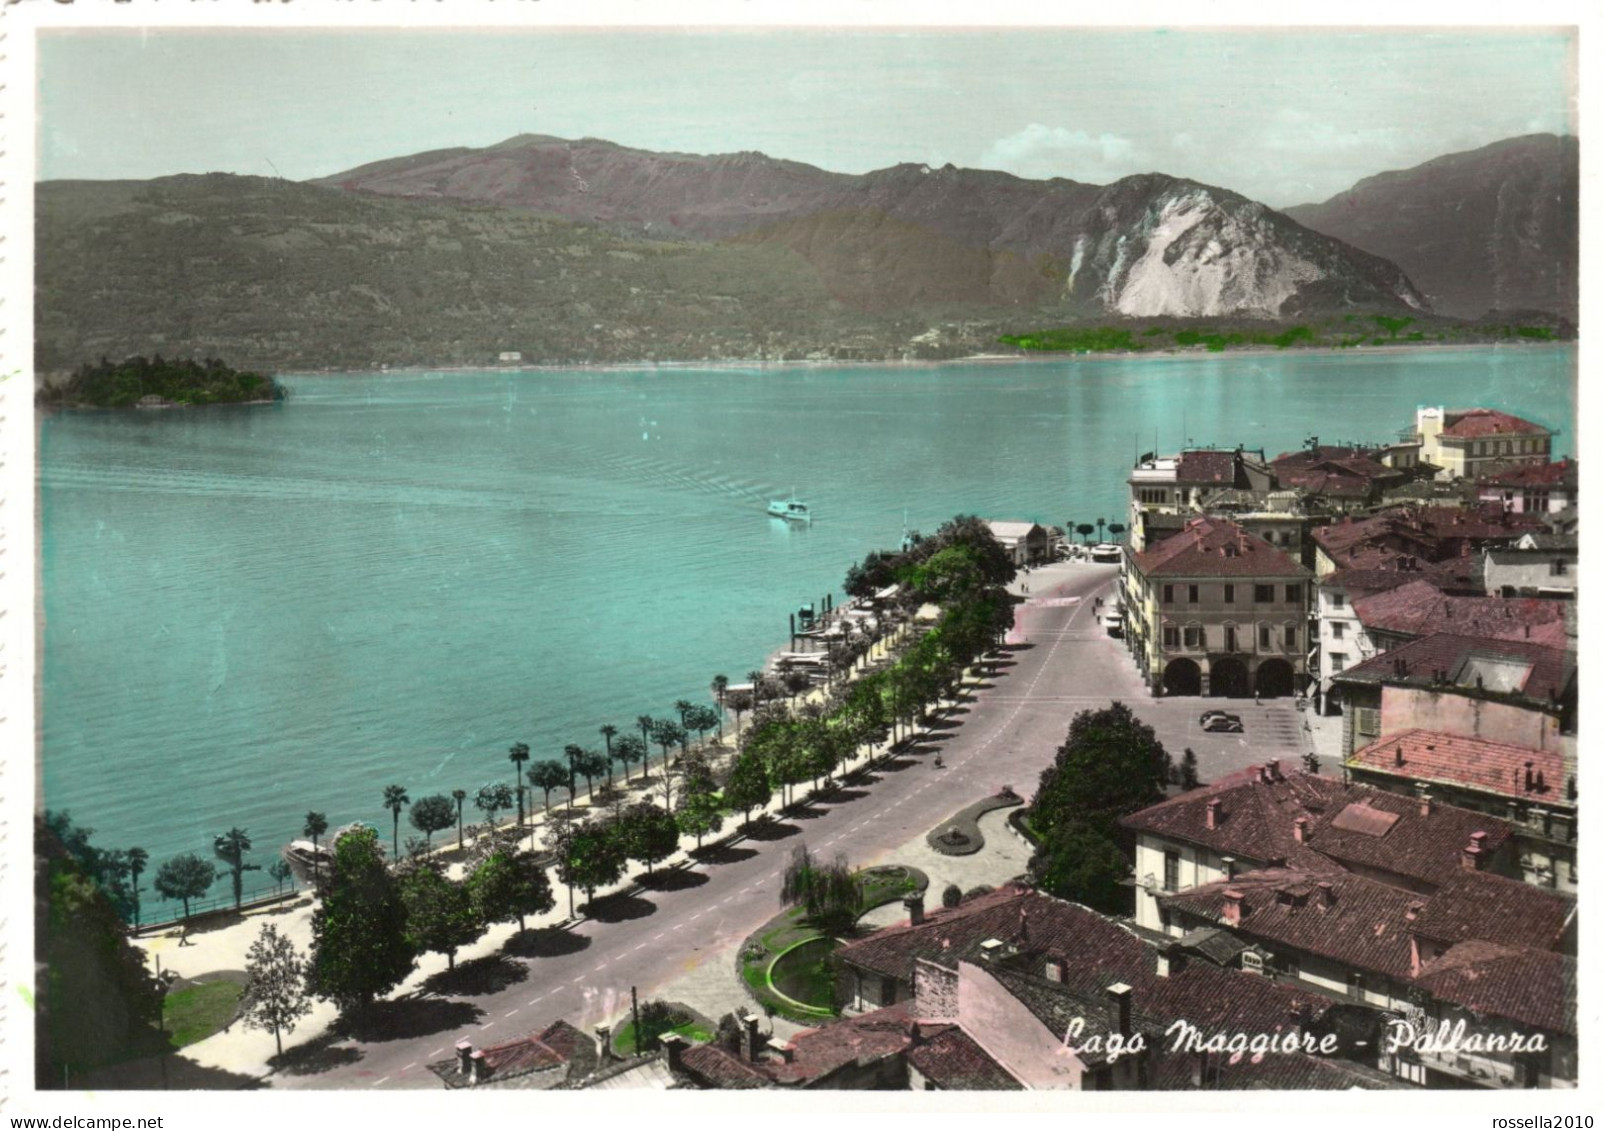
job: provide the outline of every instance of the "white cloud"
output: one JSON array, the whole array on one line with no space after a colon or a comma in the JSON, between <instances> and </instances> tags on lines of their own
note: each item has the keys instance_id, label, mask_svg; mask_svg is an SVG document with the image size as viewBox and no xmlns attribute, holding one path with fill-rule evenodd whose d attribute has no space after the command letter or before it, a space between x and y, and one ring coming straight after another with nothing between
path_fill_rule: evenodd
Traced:
<instances>
[{"instance_id":1,"label":"white cloud","mask_svg":"<svg viewBox=\"0 0 1603 1131\"><path fill-rule=\"evenodd\" d=\"M1088 183L1105 183L1139 171L1137 146L1130 139L1106 132L1094 135L1081 131L1032 123L1021 130L995 142L979 161L982 167L999 169L1030 178L1064 177Z\"/></svg>"}]
</instances>

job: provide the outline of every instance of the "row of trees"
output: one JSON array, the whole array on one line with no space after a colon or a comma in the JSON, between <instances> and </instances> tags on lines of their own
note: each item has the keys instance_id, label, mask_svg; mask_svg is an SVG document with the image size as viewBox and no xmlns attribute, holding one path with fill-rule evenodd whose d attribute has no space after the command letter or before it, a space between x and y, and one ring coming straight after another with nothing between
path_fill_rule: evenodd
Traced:
<instances>
[{"instance_id":1,"label":"row of trees","mask_svg":"<svg viewBox=\"0 0 1603 1131\"><path fill-rule=\"evenodd\" d=\"M1093 532L1097 534L1099 542L1103 540L1103 533L1104 529L1116 539L1126 530L1126 526L1119 523L1108 523L1104 518L1099 516L1095 521L1094 525L1087 523L1076 524L1071 520L1064 525L1066 530L1080 535L1082 543L1088 541L1090 536Z\"/></svg>"}]
</instances>

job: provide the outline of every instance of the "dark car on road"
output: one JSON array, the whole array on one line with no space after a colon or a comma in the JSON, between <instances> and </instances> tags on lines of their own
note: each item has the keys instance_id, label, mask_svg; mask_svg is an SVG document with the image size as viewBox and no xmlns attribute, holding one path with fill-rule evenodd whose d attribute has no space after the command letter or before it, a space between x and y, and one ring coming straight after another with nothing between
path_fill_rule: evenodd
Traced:
<instances>
[{"instance_id":1,"label":"dark car on road","mask_svg":"<svg viewBox=\"0 0 1603 1131\"><path fill-rule=\"evenodd\" d=\"M1225 732L1238 733L1244 731L1244 726L1240 716L1221 711L1209 711L1203 713L1198 720L1202 730L1210 732Z\"/></svg>"}]
</instances>

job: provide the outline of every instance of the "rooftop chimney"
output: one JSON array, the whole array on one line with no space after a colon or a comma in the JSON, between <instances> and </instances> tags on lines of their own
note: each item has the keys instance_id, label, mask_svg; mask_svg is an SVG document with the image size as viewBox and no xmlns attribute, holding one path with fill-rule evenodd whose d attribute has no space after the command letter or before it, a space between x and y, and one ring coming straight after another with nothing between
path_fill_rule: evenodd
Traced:
<instances>
[{"instance_id":1,"label":"rooftop chimney","mask_svg":"<svg viewBox=\"0 0 1603 1131\"><path fill-rule=\"evenodd\" d=\"M689 1042L683 1035L676 1033L669 1033L661 1036L659 1040L666 1052L667 1066L670 1072L677 1073L683 1071L683 1056Z\"/></svg>"},{"instance_id":2,"label":"rooftop chimney","mask_svg":"<svg viewBox=\"0 0 1603 1131\"><path fill-rule=\"evenodd\" d=\"M769 1040L766 1047L777 1054L784 1063L789 1064L794 1062L795 1045L791 1043L783 1041L776 1037Z\"/></svg>"},{"instance_id":3,"label":"rooftop chimney","mask_svg":"<svg viewBox=\"0 0 1603 1131\"><path fill-rule=\"evenodd\" d=\"M1425 906L1423 902L1415 901L1409 903L1405 912L1405 919L1408 921L1413 921L1417 919L1419 915L1423 910Z\"/></svg>"},{"instance_id":4,"label":"rooftop chimney","mask_svg":"<svg viewBox=\"0 0 1603 1131\"><path fill-rule=\"evenodd\" d=\"M1422 817L1429 817L1433 812L1433 799L1428 793L1420 795L1419 815Z\"/></svg>"},{"instance_id":5,"label":"rooftop chimney","mask_svg":"<svg viewBox=\"0 0 1603 1131\"><path fill-rule=\"evenodd\" d=\"M1482 858L1483 849L1472 837L1471 842L1464 847L1461 852L1461 866L1464 870L1479 871L1483 864Z\"/></svg>"},{"instance_id":6,"label":"rooftop chimney","mask_svg":"<svg viewBox=\"0 0 1603 1131\"><path fill-rule=\"evenodd\" d=\"M1304 843L1305 841L1308 819L1299 815L1293 822L1293 835L1297 843Z\"/></svg>"},{"instance_id":7,"label":"rooftop chimney","mask_svg":"<svg viewBox=\"0 0 1603 1131\"><path fill-rule=\"evenodd\" d=\"M1221 857L1220 861L1227 879L1235 879L1237 858L1227 855Z\"/></svg>"},{"instance_id":8,"label":"rooftop chimney","mask_svg":"<svg viewBox=\"0 0 1603 1131\"><path fill-rule=\"evenodd\" d=\"M1524 789L1528 792L1532 790L1534 785L1533 761L1526 761L1524 765Z\"/></svg>"},{"instance_id":9,"label":"rooftop chimney","mask_svg":"<svg viewBox=\"0 0 1603 1131\"><path fill-rule=\"evenodd\" d=\"M902 902L907 912L910 924L914 926L920 925L925 921L924 908L924 898L922 893L913 893L904 898Z\"/></svg>"},{"instance_id":10,"label":"rooftop chimney","mask_svg":"<svg viewBox=\"0 0 1603 1131\"><path fill-rule=\"evenodd\" d=\"M464 1038L456 1043L455 1048L457 1056L457 1070L460 1075L469 1075L471 1066L471 1057L474 1051L470 1039Z\"/></svg>"},{"instance_id":11,"label":"rooftop chimney","mask_svg":"<svg viewBox=\"0 0 1603 1131\"><path fill-rule=\"evenodd\" d=\"M1177 943L1169 942L1159 947L1156 956L1156 977L1166 978L1179 972L1184 966L1185 958Z\"/></svg>"},{"instance_id":12,"label":"rooftop chimney","mask_svg":"<svg viewBox=\"0 0 1603 1131\"><path fill-rule=\"evenodd\" d=\"M1105 991L1109 1002L1109 1022L1121 1036L1129 1036L1131 1032L1131 1004L1132 988L1125 983L1116 983L1107 987Z\"/></svg>"},{"instance_id":13,"label":"rooftop chimney","mask_svg":"<svg viewBox=\"0 0 1603 1131\"><path fill-rule=\"evenodd\" d=\"M1284 780L1280 768L1280 763L1279 759L1271 759L1267 764L1267 769L1270 780L1275 781L1279 781Z\"/></svg>"},{"instance_id":14,"label":"rooftop chimney","mask_svg":"<svg viewBox=\"0 0 1603 1131\"><path fill-rule=\"evenodd\" d=\"M474 1050L469 1058L469 1079L471 1084L478 1084L488 1079L491 1073L489 1065L485 1062L483 1050Z\"/></svg>"},{"instance_id":15,"label":"rooftop chimney","mask_svg":"<svg viewBox=\"0 0 1603 1131\"><path fill-rule=\"evenodd\" d=\"M1333 883L1326 881L1320 881L1317 885L1319 896L1319 901L1322 906L1327 908L1335 906L1336 898Z\"/></svg>"},{"instance_id":16,"label":"rooftop chimney","mask_svg":"<svg viewBox=\"0 0 1603 1131\"><path fill-rule=\"evenodd\" d=\"M980 955L983 961L990 963L994 962L1003 952L1004 944L1000 939L990 938L983 941L980 945Z\"/></svg>"},{"instance_id":17,"label":"rooftop chimney","mask_svg":"<svg viewBox=\"0 0 1603 1131\"><path fill-rule=\"evenodd\" d=\"M1225 922L1233 926L1239 926L1242 918L1244 894L1238 889L1228 888L1223 891L1223 911Z\"/></svg>"},{"instance_id":18,"label":"rooftop chimney","mask_svg":"<svg viewBox=\"0 0 1603 1131\"><path fill-rule=\"evenodd\" d=\"M612 1053L610 1041L612 1027L607 1024L600 1024L594 1027L595 1048L598 1065L606 1065L612 1058Z\"/></svg>"},{"instance_id":19,"label":"rooftop chimney","mask_svg":"<svg viewBox=\"0 0 1603 1131\"><path fill-rule=\"evenodd\" d=\"M1400 743L1394 748L1395 760L1395 765L1401 767L1404 763L1403 749Z\"/></svg>"},{"instance_id":20,"label":"rooftop chimney","mask_svg":"<svg viewBox=\"0 0 1603 1131\"><path fill-rule=\"evenodd\" d=\"M1210 830L1217 830L1219 823L1219 812L1221 803L1218 798L1208 800L1206 807L1206 828Z\"/></svg>"},{"instance_id":21,"label":"rooftop chimney","mask_svg":"<svg viewBox=\"0 0 1603 1131\"><path fill-rule=\"evenodd\" d=\"M754 1014L748 1011L744 1011L739 1015L739 1020L742 1026L742 1057L749 1062L754 1062L758 1059L759 1037L758 1030L759 1018Z\"/></svg>"}]
</instances>

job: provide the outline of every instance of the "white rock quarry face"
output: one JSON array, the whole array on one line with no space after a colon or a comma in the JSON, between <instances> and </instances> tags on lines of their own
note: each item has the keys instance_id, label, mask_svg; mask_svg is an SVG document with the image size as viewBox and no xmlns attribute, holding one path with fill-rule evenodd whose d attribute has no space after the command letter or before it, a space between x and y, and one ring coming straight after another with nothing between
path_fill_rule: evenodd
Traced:
<instances>
[{"instance_id":1,"label":"white rock quarry face","mask_svg":"<svg viewBox=\"0 0 1603 1131\"><path fill-rule=\"evenodd\" d=\"M1311 262L1267 247L1257 233L1219 209L1206 194L1189 194L1167 201L1148 237L1146 249L1120 276L1118 263L1108 279L1113 307L1125 315L1206 317L1242 313L1259 313L1272 316L1303 284L1321 279L1325 273ZM1211 239L1195 241L1171 263L1164 261L1168 250L1204 221L1212 221L1217 230Z\"/></svg>"}]
</instances>

